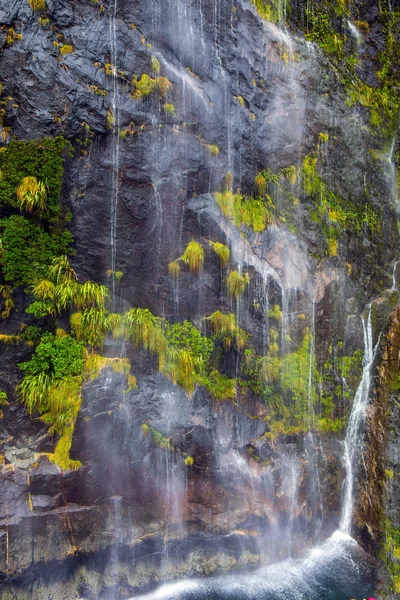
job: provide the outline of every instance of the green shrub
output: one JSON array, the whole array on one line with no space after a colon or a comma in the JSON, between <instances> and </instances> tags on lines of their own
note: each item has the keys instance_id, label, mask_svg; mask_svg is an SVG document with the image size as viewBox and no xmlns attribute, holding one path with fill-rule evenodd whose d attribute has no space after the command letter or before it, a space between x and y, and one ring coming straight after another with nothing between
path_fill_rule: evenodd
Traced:
<instances>
[{"instance_id":1,"label":"green shrub","mask_svg":"<svg viewBox=\"0 0 400 600\"><path fill-rule=\"evenodd\" d=\"M44 228L18 215L13 215L0 221L0 225L3 250L1 261L4 279L16 286L22 285L27 286L38 280L47 278L48 268L55 256L68 253L72 242L72 237L69 231L59 232L52 234L46 232Z\"/></svg>"},{"instance_id":2,"label":"green shrub","mask_svg":"<svg viewBox=\"0 0 400 600\"><path fill-rule=\"evenodd\" d=\"M83 345L67 335L60 338L45 332L30 361L19 365L25 375L38 375L43 373L52 378L61 379L67 376L75 376L82 373L84 365L84 360Z\"/></svg>"},{"instance_id":3,"label":"green shrub","mask_svg":"<svg viewBox=\"0 0 400 600\"><path fill-rule=\"evenodd\" d=\"M179 350L187 350L194 358L201 359L205 365L209 362L213 348L213 342L208 337L202 336L199 330L189 321L186 320L182 323L177 323L172 325L168 325L166 329L166 338L169 347Z\"/></svg>"},{"instance_id":4,"label":"green shrub","mask_svg":"<svg viewBox=\"0 0 400 600\"><path fill-rule=\"evenodd\" d=\"M0 170L2 174L0 181L0 205L6 205L19 208L19 202L16 195L16 190L25 177L35 177L38 181L45 182L47 193L47 201L46 218L51 222L58 221L60 214L60 198L64 166L64 157L73 154L73 148L70 142L60 137L29 141L11 140L7 147L0 153Z\"/></svg>"},{"instance_id":5,"label":"green shrub","mask_svg":"<svg viewBox=\"0 0 400 600\"><path fill-rule=\"evenodd\" d=\"M199 382L209 390L214 399L222 401L236 398L236 381L227 377L227 376L220 373L216 370L212 370L208 376L200 377Z\"/></svg>"}]
</instances>

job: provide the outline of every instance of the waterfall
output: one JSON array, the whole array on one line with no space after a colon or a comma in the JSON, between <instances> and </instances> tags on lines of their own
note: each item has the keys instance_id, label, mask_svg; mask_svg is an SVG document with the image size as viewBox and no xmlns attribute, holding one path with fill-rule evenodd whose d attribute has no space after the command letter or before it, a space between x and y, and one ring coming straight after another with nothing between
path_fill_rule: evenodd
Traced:
<instances>
[{"instance_id":1,"label":"waterfall","mask_svg":"<svg viewBox=\"0 0 400 600\"><path fill-rule=\"evenodd\" d=\"M120 152L119 123L120 118L119 113L119 96L117 66L117 46L116 25L118 0L114 0L112 16L109 21L110 37L110 47L113 84L112 97L112 159L111 202L110 225L111 263L112 291L112 298L113 304L115 303L116 287L116 275L117 233L117 214L119 190L119 156Z\"/></svg>"},{"instance_id":2,"label":"waterfall","mask_svg":"<svg viewBox=\"0 0 400 600\"><path fill-rule=\"evenodd\" d=\"M399 261L395 261L393 268L392 277L392 285L391 290L393 291L397 291L398 288L397 283L397 274L396 276L397 267L400 261L398 260Z\"/></svg>"},{"instance_id":3,"label":"waterfall","mask_svg":"<svg viewBox=\"0 0 400 600\"><path fill-rule=\"evenodd\" d=\"M363 365L363 370L361 380L355 395L352 409L349 420L344 443L344 452L343 457L346 470L346 478L344 484L345 491L339 528L343 533L351 534L352 517L354 504L354 486L357 473L358 462L361 448L360 449L363 433L363 427L365 416L365 411L368 404L371 385L371 373L373 364L375 360L380 338L374 348L371 317L372 309L372 305L370 305L367 319L362 321L365 351Z\"/></svg>"},{"instance_id":4,"label":"waterfall","mask_svg":"<svg viewBox=\"0 0 400 600\"><path fill-rule=\"evenodd\" d=\"M362 35L355 25L349 20L348 19L347 23L350 31L352 35L355 39L358 45L362 44L363 40L363 36Z\"/></svg>"}]
</instances>

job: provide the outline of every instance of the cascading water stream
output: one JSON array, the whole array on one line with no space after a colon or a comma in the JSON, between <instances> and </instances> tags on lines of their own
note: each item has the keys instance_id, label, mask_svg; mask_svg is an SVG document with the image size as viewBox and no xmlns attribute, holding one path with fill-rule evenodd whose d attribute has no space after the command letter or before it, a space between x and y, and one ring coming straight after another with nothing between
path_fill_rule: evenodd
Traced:
<instances>
[{"instance_id":1,"label":"cascading water stream","mask_svg":"<svg viewBox=\"0 0 400 600\"><path fill-rule=\"evenodd\" d=\"M109 20L110 43L110 47L113 88L111 104L112 108L112 178L111 183L112 187L111 194L110 229L111 261L112 293L112 301L114 306L116 295L116 267L117 245L117 216L119 189L119 171L120 143L119 130L120 126L119 103L118 75L117 72L117 36L116 27L118 0L114 0L112 10L112 14Z\"/></svg>"},{"instance_id":2,"label":"cascading water stream","mask_svg":"<svg viewBox=\"0 0 400 600\"><path fill-rule=\"evenodd\" d=\"M367 320L362 319L365 351L362 377L354 399L353 405L348 424L344 445L344 452L343 456L346 470L346 478L344 484L344 496L339 530L344 533L351 535L352 516L354 505L354 487L360 454L360 440L362 439L365 416L365 411L368 404L371 385L371 373L373 364L375 360L380 338L374 348L373 341L372 320L371 316L372 310L372 305L370 305Z\"/></svg>"}]
</instances>

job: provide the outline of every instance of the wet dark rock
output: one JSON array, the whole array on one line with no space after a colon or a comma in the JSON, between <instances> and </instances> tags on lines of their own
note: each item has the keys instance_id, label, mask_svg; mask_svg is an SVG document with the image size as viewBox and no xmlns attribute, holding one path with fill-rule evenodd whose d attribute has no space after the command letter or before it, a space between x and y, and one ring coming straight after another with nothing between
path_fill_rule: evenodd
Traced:
<instances>
[{"instance_id":1,"label":"wet dark rock","mask_svg":"<svg viewBox=\"0 0 400 600\"><path fill-rule=\"evenodd\" d=\"M115 28L119 82L119 129L134 123L134 134L119 139L117 230L117 269L125 273L118 287L116 305L121 311L136 305L173 320L190 319L200 326L202 317L217 310L236 312L260 355L267 353L268 308L286 303L292 348L297 348L311 327L315 305L315 349L318 368L332 361L332 349L341 344L346 357L363 348L361 315L370 300L379 296L374 315L375 334L384 329L399 296L390 288L393 264L398 257L398 235L387 160L375 160L369 150L385 145L370 133L368 109L348 106L337 74L318 46L306 44L295 20L291 25L292 37L272 24L262 23L249 1L233 2L205 0L190 7L182 0L163 4L118 0ZM293 547L297 554L337 528L344 475L340 437L316 434L311 442L296 432L271 441L266 420L270 407L248 392L233 402L216 402L199 386L192 399L158 372L155 359L125 348L138 381L138 389L126 391L126 378L107 369L85 388L70 455L84 465L78 472L62 472L42 454L52 451L56 442L35 415L28 416L13 394L21 376L17 364L28 359L32 351L25 345L1 345L0 389L7 392L10 403L0 421L0 440L5 463L0 474L0 557L11 581L7 598L68 600L78 594L88 599L105 597L111 588L123 597L159 579L163 556L174 557L165 567L167 579L194 573L204 575L259 562L262 549L266 562L277 558L266 539L278 540L277 523L287 535L290 505L293 501ZM109 283L105 272L111 268L110 205L116 132L107 129L107 112L112 106L113 80L101 68L111 63L110 19L115 4L104 1L104 15L93 1L46 0L50 27L42 27L26 0L0 0L0 30L2 98L14 98L6 104L4 124L20 139L62 134L75 144L75 157L67 160L62 195L63 207L71 210L76 253L71 260L80 278ZM395 394L381 401L377 390L368 419L366 470L359 475L356 536L368 550L377 551L382 513L382 480L386 466L395 471L398 416ZM366 188L372 205L382 216L382 230L373 238L343 232L336 256L329 256L318 224L309 216L314 207L302 193L299 178L302 158L316 151L326 185L358 206L364 206ZM223 190L226 171L233 171L233 190L254 193L254 178L261 169L277 170L293 165L299 168L293 193L300 202L260 235L245 227L241 233L222 214L212 194ZM377 3L356 1L359 18L370 22L370 34L361 48L360 75L370 84L377 83L376 62L384 44ZM169 99L177 108L174 116L168 115L157 95L135 101L130 97L132 76L151 72L152 54L160 61L162 74L174 84ZM226 294L225 275L208 244L211 239L231 246L231 269L246 268L253 283L238 305ZM167 264L181 255L190 239L200 240L207 252L204 269L198 278L183 268L177 284L167 273ZM30 324L23 292L14 290L16 310L1 332L16 335L22 322ZM396 524L398 479L387 487L386 510ZM231 378L237 375L237 355L234 349L224 357L223 369ZM54 44L58 33L74 52L62 56ZM24 37L8 48L5 35L10 26ZM374 474L368 468L387 445L388 464L377 458ZM324 386L328 394L342 383L337 374ZM112 579L114 552L125 568ZM282 60L282 51L290 42L296 60ZM320 132L330 133L327 150L318 147ZM104 354L118 356L121 348L107 342ZM384 413L389 403L392 409L386 437ZM217 144L220 155L212 156L205 145ZM279 211L284 203L278 192L274 200ZM135 573L125 574L136 560L140 566ZM297 11L304 3L292 2Z\"/></svg>"}]
</instances>

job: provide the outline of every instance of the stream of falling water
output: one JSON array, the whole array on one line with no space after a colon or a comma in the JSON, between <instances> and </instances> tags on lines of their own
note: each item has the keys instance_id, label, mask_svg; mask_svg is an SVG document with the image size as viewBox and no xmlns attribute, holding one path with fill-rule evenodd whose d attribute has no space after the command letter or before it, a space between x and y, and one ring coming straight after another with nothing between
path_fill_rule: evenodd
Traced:
<instances>
[{"instance_id":1,"label":"stream of falling water","mask_svg":"<svg viewBox=\"0 0 400 600\"><path fill-rule=\"evenodd\" d=\"M112 116L113 120L112 129L112 177L110 225L111 263L112 291L112 299L113 305L115 304L116 290L116 266L117 244L117 216L119 189L119 165L120 147L119 128L120 123L119 106L119 95L117 65L117 36L116 27L118 0L114 0L113 5L112 14L109 20L110 42L110 48L112 72L113 89L112 96Z\"/></svg>"},{"instance_id":2,"label":"stream of falling water","mask_svg":"<svg viewBox=\"0 0 400 600\"><path fill-rule=\"evenodd\" d=\"M361 440L363 435L363 428L365 417L365 411L368 404L371 385L371 373L373 364L375 360L380 338L374 348L373 342L372 319L371 320L372 306L370 304L367 319L362 321L365 351L364 356L364 363L362 377L354 399L353 405L349 420L344 443L344 460L346 471L346 478L344 484L344 498L342 506L342 511L339 530L347 534L351 534L352 517L354 505L354 484L357 473L358 463L362 448Z\"/></svg>"}]
</instances>

